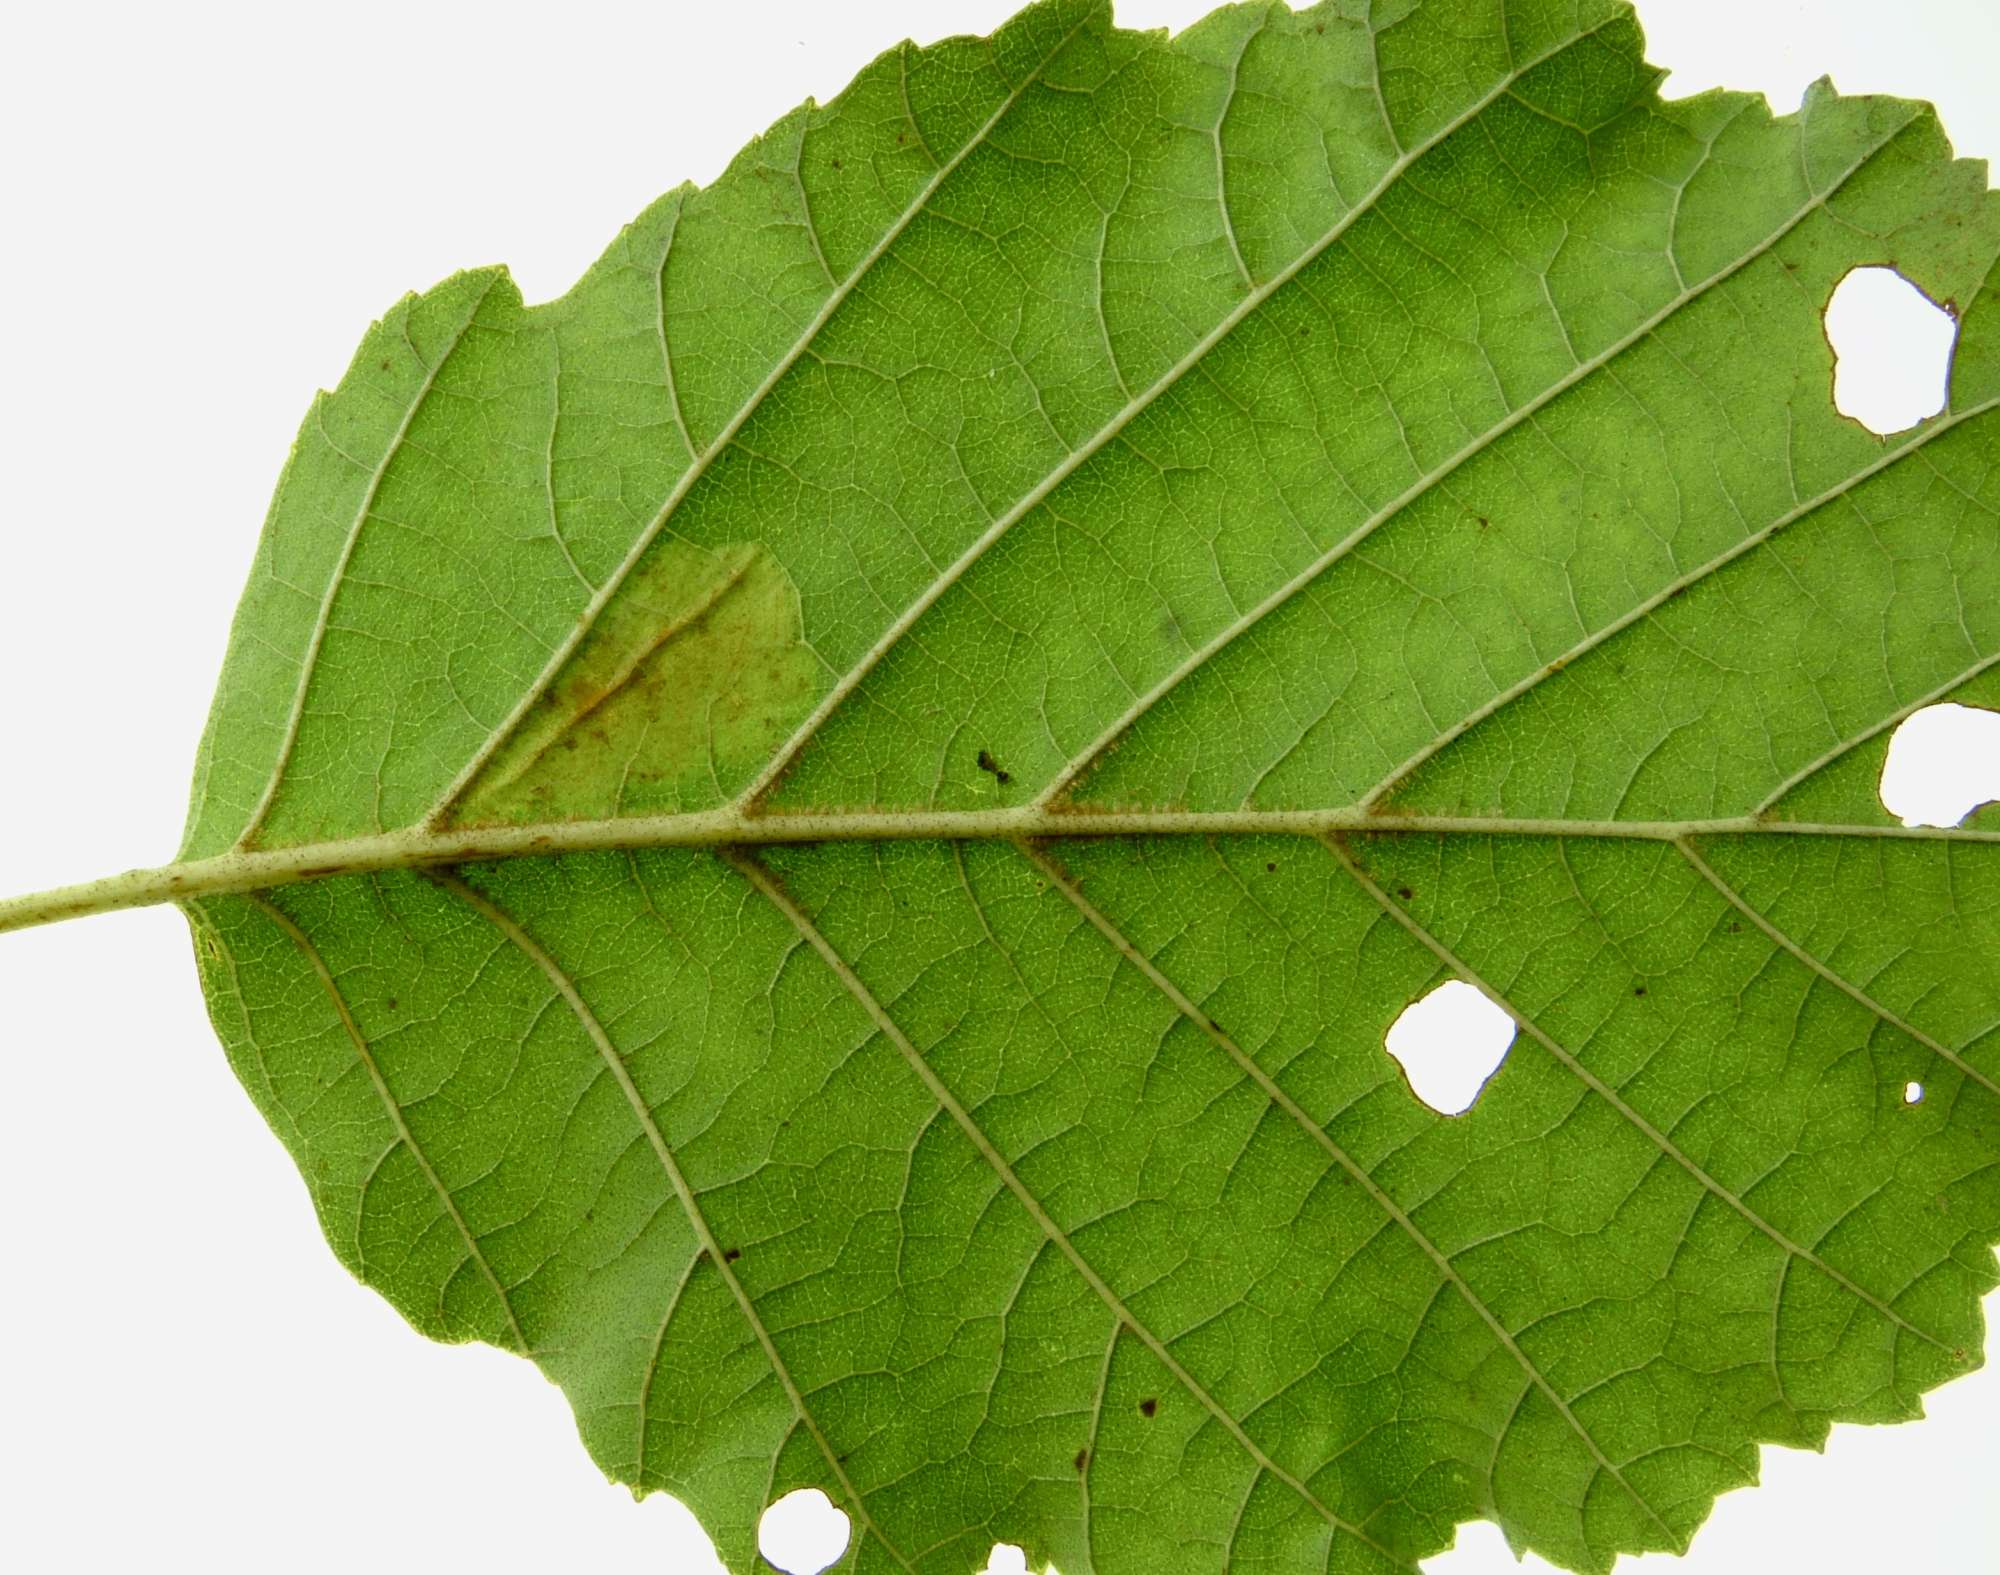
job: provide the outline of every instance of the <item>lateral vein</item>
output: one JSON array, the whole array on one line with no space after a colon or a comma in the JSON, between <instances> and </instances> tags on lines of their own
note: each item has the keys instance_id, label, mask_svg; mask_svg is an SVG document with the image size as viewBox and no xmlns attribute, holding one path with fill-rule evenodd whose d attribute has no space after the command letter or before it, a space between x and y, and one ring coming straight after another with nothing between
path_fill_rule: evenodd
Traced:
<instances>
[{"instance_id":1,"label":"lateral vein","mask_svg":"<svg viewBox=\"0 0 2000 1575\"><path fill-rule=\"evenodd\" d=\"M1360 798L1363 805L1378 806L1426 763L1500 711L1507 708L1575 661L1646 619L1666 603L1761 546L1782 531L1843 498L1860 485L1887 472L1932 441L1968 421L2000 407L1999 395L1936 423L1822 493L1793 507L1716 556L1677 576L1623 614L1605 624L1467 714L1396 766ZM1766 809L1790 790L1861 739L1843 745L1785 781L1757 806ZM1951 682L1951 688L1984 670L2000 657L1989 657ZM1907 709L1884 721L1863 739L1909 714ZM1926 702L1919 700L1908 707L1911 711Z\"/></svg>"},{"instance_id":2,"label":"lateral vein","mask_svg":"<svg viewBox=\"0 0 2000 1575\"><path fill-rule=\"evenodd\" d=\"M441 1179L409 1125L404 1110L392 1092L370 1044L318 948L299 924L273 903L256 892L246 898L280 930L307 961L334 1010L396 1132L399 1143L406 1149L439 1199L447 1215L465 1243L468 1254L502 1308L519 1354L532 1357L534 1351L522 1328L507 1293L457 1204L456 1198Z\"/></svg>"},{"instance_id":3,"label":"lateral vein","mask_svg":"<svg viewBox=\"0 0 2000 1575\"><path fill-rule=\"evenodd\" d=\"M866 678L899 640L1010 529L1039 505L1066 479L1121 433L1133 420L1205 358L1209 351L1368 213L1414 161L1483 113L1520 75L1609 26L1608 21L1598 28L1563 41L1521 68L1422 143L1400 156L1373 188L1298 257L1242 297L1238 304L1151 384L1121 407L1104 426L1072 450L1051 472L1000 515L888 625L853 667L843 674L741 794L736 804L748 812L767 796L823 722Z\"/></svg>"},{"instance_id":4,"label":"lateral vein","mask_svg":"<svg viewBox=\"0 0 2000 1575\"><path fill-rule=\"evenodd\" d=\"M1620 338L1577 366L1424 474L1241 615L1232 619L1132 703L1084 749L1072 757L1038 796L1041 803L1059 800L1115 740L1215 655L1314 583L1319 577L1422 497L1571 389L1656 332L1668 320L1766 254L1812 214L1820 209L1901 132L1899 126L1757 246L1679 294Z\"/></svg>"},{"instance_id":5,"label":"lateral vein","mask_svg":"<svg viewBox=\"0 0 2000 1575\"><path fill-rule=\"evenodd\" d=\"M244 849L253 847L277 797L302 727L308 690L330 625L333 606L358 545L381 485L443 369L476 318L492 288L490 283L432 362L376 466L353 515L321 600L305 651L301 654L299 675L272 770L259 799L234 846Z\"/></svg>"},{"instance_id":6,"label":"lateral vein","mask_svg":"<svg viewBox=\"0 0 2000 1575\"><path fill-rule=\"evenodd\" d=\"M846 277L832 287L818 311L707 447L682 470L655 515L637 535L626 554L511 711L478 748L423 818L428 825L440 823L558 675L694 486L730 445L776 385L804 356L824 326L923 210L943 183L980 146L1084 24L1081 19L1059 39L1036 68L1027 74L953 156L942 164Z\"/></svg>"},{"instance_id":7,"label":"lateral vein","mask_svg":"<svg viewBox=\"0 0 2000 1575\"><path fill-rule=\"evenodd\" d=\"M1355 1538L1414 1575L1416 1567L1337 1514L1306 1483L1273 1460L1128 1307L1057 1224L974 1119L850 965L767 868L744 851L731 849L722 856L793 925L908 1065L1038 1227L1126 1330L1132 1333L1261 1468L1286 1485L1331 1526Z\"/></svg>"},{"instance_id":8,"label":"lateral vein","mask_svg":"<svg viewBox=\"0 0 2000 1575\"><path fill-rule=\"evenodd\" d=\"M1384 1187L1248 1053L1199 1007L1096 906L1062 868L1031 844L1020 844L1021 850L1075 908L1182 1016L1221 1049L1243 1075L1335 1162L1428 1258L1442 1279L1452 1287L1578 1437L1601 1469L1641 1508L1677 1551L1685 1551L1686 1537L1672 1529L1653 1506L1627 1479L1509 1330L1472 1288L1457 1267Z\"/></svg>"},{"instance_id":9,"label":"lateral vein","mask_svg":"<svg viewBox=\"0 0 2000 1575\"><path fill-rule=\"evenodd\" d=\"M713 1233L698 1200L622 1056L573 981L557 961L511 914L452 871L433 871L428 878L486 920L538 968L568 1006L620 1088L713 1267L722 1278L799 1419L814 1440L862 1525L903 1569L915 1573L912 1565L879 1528L814 1416L747 1291Z\"/></svg>"},{"instance_id":10,"label":"lateral vein","mask_svg":"<svg viewBox=\"0 0 2000 1575\"><path fill-rule=\"evenodd\" d=\"M1815 1268L1897 1328L1944 1352L1956 1355L1954 1346L1909 1322L1888 1303L1841 1272L1814 1251L1794 1241L1716 1179L1526 1014L1468 965L1383 891L1336 836L1323 841L1336 860L1389 917L1448 967L1509 1016L1519 1027L1702 1187L1784 1251Z\"/></svg>"},{"instance_id":11,"label":"lateral vein","mask_svg":"<svg viewBox=\"0 0 2000 1575\"><path fill-rule=\"evenodd\" d=\"M1845 978L1753 906L1704 859L1688 838L1676 839L1673 845L1697 873L1737 911L1750 920L1765 936L1817 976L1859 1004L1885 1024L1896 1029L1992 1093L2000 1096L2000 1085L1963 1058L1961 1054L1889 1009L1866 991Z\"/></svg>"}]
</instances>

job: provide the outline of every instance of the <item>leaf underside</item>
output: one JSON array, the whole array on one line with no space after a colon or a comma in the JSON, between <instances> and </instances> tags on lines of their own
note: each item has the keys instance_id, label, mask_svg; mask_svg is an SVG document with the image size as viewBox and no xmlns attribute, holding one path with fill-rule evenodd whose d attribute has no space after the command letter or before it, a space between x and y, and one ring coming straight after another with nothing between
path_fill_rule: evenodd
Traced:
<instances>
[{"instance_id":1,"label":"leaf underside","mask_svg":"<svg viewBox=\"0 0 2000 1575\"><path fill-rule=\"evenodd\" d=\"M2000 1219L2000 843L1989 824L1906 834L1874 792L1890 729L1931 700L2000 704L2000 208L1921 105L1814 90L1791 117L1737 94L1662 102L1632 14L1614 0L1413 0L1225 8L1178 38L1118 31L1099 4L1048 0L987 38L892 50L837 99L783 118L712 186L661 198L562 300L527 308L504 271L461 274L391 310L305 421L264 532L202 751L184 856L585 821L610 823L599 851L344 875L188 903L211 1010L238 1074L299 1163L335 1251L428 1335L522 1350L569 1393L590 1452L616 1480L684 1498L742 1570L766 1503L816 1485L856 1522L843 1570L959 1573L1004 1539L1069 1572L1409 1570L1474 1517L1571 1569L1686 1543L1718 1493L1755 1479L1759 1443L1818 1444L1833 1421L1916 1417L1922 1392L1978 1362ZM1835 414L1821 310L1858 264L1894 265L1960 319L1947 409L1887 442ZM1520 1026L1506 1065L1463 1117L1419 1104L1382 1046L1403 1006L1453 976L1487 991ZM1064 837L1064 814L1148 812L1147 836ZM759 817L842 817L839 840L762 839ZM678 816L741 816L729 847L675 846ZM964 811L963 839L897 833L915 811ZM1352 810L1340 833L1305 836L1293 811Z\"/></svg>"}]
</instances>

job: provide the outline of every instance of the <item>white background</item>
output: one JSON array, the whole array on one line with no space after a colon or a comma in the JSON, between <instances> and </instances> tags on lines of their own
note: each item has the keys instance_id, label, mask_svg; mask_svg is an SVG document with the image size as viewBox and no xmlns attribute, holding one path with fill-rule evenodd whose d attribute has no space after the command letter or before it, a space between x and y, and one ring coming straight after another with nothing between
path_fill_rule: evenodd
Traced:
<instances>
[{"instance_id":1,"label":"white background","mask_svg":"<svg viewBox=\"0 0 2000 1575\"><path fill-rule=\"evenodd\" d=\"M195 744L266 499L312 388L336 381L365 324L403 293L463 266L507 260L531 300L559 293L644 202L684 177L709 180L748 137L807 94L829 97L884 46L997 24L1012 0L614 5L349 1L335 5L14 5L0 22L0 274L7 314L0 350L0 655L9 720L0 749L0 891L23 891L171 856ZM344 1274L323 1246L297 1174L230 1077L205 1021L182 921L153 909L0 938L0 1384L0 1563L19 1571L659 1571L708 1575L713 1556L682 1510L661 1497L637 1506L587 1462L561 1396L525 1364L491 1350L430 1346ZM2000 1368L1934 1395L1929 1422L1890 1429L1839 1428L1826 1459L1768 1450L1763 1490L1729 1496L1697 1542L1686 1575L1792 1569L1986 1571L2000 1542ZM1641 10L1673 94L1717 84L1764 90L1783 109L1823 70L1844 88L1931 97L1964 153L2000 155L2000 21L1990 0L1650 0ZM1460 1575L1512 1567L1492 1528L1475 1526L1432 1570ZM1124 0L1122 22L1182 26L1206 4ZM1682 1567L1654 1558L1622 1567L1651 1575Z\"/></svg>"}]
</instances>

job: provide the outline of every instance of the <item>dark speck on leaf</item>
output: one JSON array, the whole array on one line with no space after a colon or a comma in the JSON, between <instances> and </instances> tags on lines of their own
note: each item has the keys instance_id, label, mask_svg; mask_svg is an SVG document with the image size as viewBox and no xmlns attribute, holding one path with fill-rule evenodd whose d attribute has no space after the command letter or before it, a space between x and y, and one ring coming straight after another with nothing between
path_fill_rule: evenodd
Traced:
<instances>
[{"instance_id":1,"label":"dark speck on leaf","mask_svg":"<svg viewBox=\"0 0 2000 1575\"><path fill-rule=\"evenodd\" d=\"M1150 1419L1156 1415L1159 1401L1155 1398L1149 1397L1139 1402L1139 1409L1142 1415Z\"/></svg>"},{"instance_id":2,"label":"dark speck on leaf","mask_svg":"<svg viewBox=\"0 0 2000 1575\"><path fill-rule=\"evenodd\" d=\"M1407 886L1401 886L1397 888L1397 895L1401 898L1407 900L1413 897L1413 890Z\"/></svg>"},{"instance_id":3,"label":"dark speck on leaf","mask_svg":"<svg viewBox=\"0 0 2000 1575\"><path fill-rule=\"evenodd\" d=\"M1648 992L1644 985L1635 987L1634 992L1635 997L1642 997L1646 996Z\"/></svg>"},{"instance_id":4,"label":"dark speck on leaf","mask_svg":"<svg viewBox=\"0 0 2000 1575\"><path fill-rule=\"evenodd\" d=\"M730 1248L724 1254L724 1258L726 1262L736 1262L742 1255L740 1249Z\"/></svg>"},{"instance_id":5,"label":"dark speck on leaf","mask_svg":"<svg viewBox=\"0 0 2000 1575\"><path fill-rule=\"evenodd\" d=\"M1011 774L1002 769L989 750L981 749L975 759L979 769L993 775L997 783L1004 786L1011 781Z\"/></svg>"},{"instance_id":6,"label":"dark speck on leaf","mask_svg":"<svg viewBox=\"0 0 2000 1575\"><path fill-rule=\"evenodd\" d=\"M1080 1473L1085 1470L1088 1462L1088 1450L1079 1450L1074 1459L1074 1468Z\"/></svg>"},{"instance_id":7,"label":"dark speck on leaf","mask_svg":"<svg viewBox=\"0 0 2000 1575\"><path fill-rule=\"evenodd\" d=\"M1276 862L1267 862L1266 867L1267 873L1275 873L1277 869Z\"/></svg>"}]
</instances>

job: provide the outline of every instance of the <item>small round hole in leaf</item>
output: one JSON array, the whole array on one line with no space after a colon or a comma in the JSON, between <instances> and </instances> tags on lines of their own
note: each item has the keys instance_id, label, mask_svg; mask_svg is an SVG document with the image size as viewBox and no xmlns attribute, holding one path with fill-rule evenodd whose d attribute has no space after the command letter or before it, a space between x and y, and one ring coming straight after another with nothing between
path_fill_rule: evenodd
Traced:
<instances>
[{"instance_id":1,"label":"small round hole in leaf","mask_svg":"<svg viewBox=\"0 0 2000 1575\"><path fill-rule=\"evenodd\" d=\"M1923 707L1904 720L1892 734L1878 788L1884 807L1906 825L1957 826L1979 805L2000 799L2000 711L1946 703Z\"/></svg>"},{"instance_id":2,"label":"small round hole in leaf","mask_svg":"<svg viewBox=\"0 0 2000 1575\"><path fill-rule=\"evenodd\" d=\"M1903 431L1937 413L1944 406L1957 325L1952 316L1891 267L1859 267L1849 272L1836 288L1825 313L1826 335L1835 352L1834 401L1837 410L1881 436Z\"/></svg>"},{"instance_id":3,"label":"small round hole in leaf","mask_svg":"<svg viewBox=\"0 0 2000 1575\"><path fill-rule=\"evenodd\" d=\"M1923 1085L1919 1082L1912 1081L1905 1084L1903 1096L1906 1105L1916 1105L1921 1103L1926 1095Z\"/></svg>"},{"instance_id":4,"label":"small round hole in leaf","mask_svg":"<svg viewBox=\"0 0 2000 1575\"><path fill-rule=\"evenodd\" d=\"M1449 980L1406 1008L1385 1036L1385 1047L1401 1066L1413 1092L1421 1101L1442 1114L1457 1115L1469 1110L1505 1058L1516 1031L1512 1018L1474 987L1461 981Z\"/></svg>"},{"instance_id":5,"label":"small round hole in leaf","mask_svg":"<svg viewBox=\"0 0 2000 1575\"><path fill-rule=\"evenodd\" d=\"M846 1550L850 1535L849 1518L816 1488L793 1491L768 1506L759 1521L758 1549L765 1562L788 1575L818 1575L838 1561Z\"/></svg>"}]
</instances>

